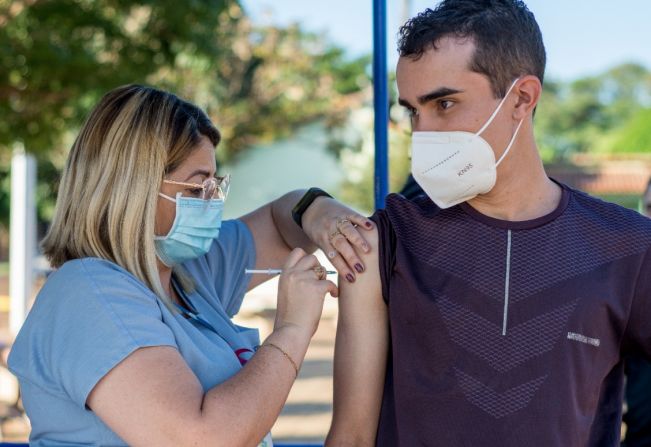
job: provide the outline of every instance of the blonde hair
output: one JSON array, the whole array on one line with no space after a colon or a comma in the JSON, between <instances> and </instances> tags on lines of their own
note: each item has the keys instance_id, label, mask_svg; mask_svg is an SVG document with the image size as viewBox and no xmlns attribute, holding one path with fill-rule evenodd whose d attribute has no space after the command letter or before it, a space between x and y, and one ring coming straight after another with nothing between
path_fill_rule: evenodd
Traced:
<instances>
[{"instance_id":1,"label":"blonde hair","mask_svg":"<svg viewBox=\"0 0 651 447\"><path fill-rule=\"evenodd\" d=\"M69 260L87 257L96 257L111 261L133 274L169 305L170 301L160 281L154 242L154 228L159 188L164 176L175 170L197 146L201 137L206 136L216 147L221 135L202 110L170 93L139 85L128 85L112 90L103 97L87 119L71 148L61 180L53 221L42 243L43 252L56 269Z\"/></svg>"}]
</instances>

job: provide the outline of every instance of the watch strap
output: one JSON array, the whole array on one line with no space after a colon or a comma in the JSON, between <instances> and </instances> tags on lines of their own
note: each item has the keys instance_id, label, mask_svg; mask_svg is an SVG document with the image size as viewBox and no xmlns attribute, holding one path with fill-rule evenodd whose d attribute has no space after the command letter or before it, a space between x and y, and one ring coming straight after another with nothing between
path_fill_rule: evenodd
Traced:
<instances>
[{"instance_id":1,"label":"watch strap","mask_svg":"<svg viewBox=\"0 0 651 447\"><path fill-rule=\"evenodd\" d=\"M333 197L325 191L317 187L313 187L308 190L294 207L292 210L292 217L298 226L302 228L302 218L304 213L313 202L317 198L323 196L331 198Z\"/></svg>"}]
</instances>

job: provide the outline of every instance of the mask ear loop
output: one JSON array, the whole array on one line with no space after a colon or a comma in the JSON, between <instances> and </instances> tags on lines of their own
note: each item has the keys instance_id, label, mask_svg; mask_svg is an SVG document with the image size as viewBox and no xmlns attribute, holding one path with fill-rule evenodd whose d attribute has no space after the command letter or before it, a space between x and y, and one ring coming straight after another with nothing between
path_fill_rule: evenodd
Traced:
<instances>
[{"instance_id":1,"label":"mask ear loop","mask_svg":"<svg viewBox=\"0 0 651 447\"><path fill-rule=\"evenodd\" d=\"M508 153L514 143L524 119L519 122L519 123L507 147L502 155L496 163L496 167L500 165L500 164Z\"/></svg>"},{"instance_id":2,"label":"mask ear loop","mask_svg":"<svg viewBox=\"0 0 651 447\"><path fill-rule=\"evenodd\" d=\"M516 78L513 82L509 88L499 104L493 113L487 121L475 135L480 136L492 122L496 116L499 112L504 103L508 97L508 96L520 78Z\"/></svg>"},{"instance_id":3,"label":"mask ear loop","mask_svg":"<svg viewBox=\"0 0 651 447\"><path fill-rule=\"evenodd\" d=\"M177 200L158 191L158 195L163 198L176 204ZM167 235L163 236L154 235L154 239L157 240L157 239L162 240L167 238ZM173 223L172 226L173 227L176 221L178 214L175 214L174 222ZM181 197L181 192L177 192L177 198ZM164 265L168 265L164 263L163 261ZM170 231L171 233L171 228ZM168 234L169 236L169 231Z\"/></svg>"},{"instance_id":4,"label":"mask ear loop","mask_svg":"<svg viewBox=\"0 0 651 447\"><path fill-rule=\"evenodd\" d=\"M178 202L177 201L176 199L166 195L160 192L159 191L158 195L174 203Z\"/></svg>"}]
</instances>

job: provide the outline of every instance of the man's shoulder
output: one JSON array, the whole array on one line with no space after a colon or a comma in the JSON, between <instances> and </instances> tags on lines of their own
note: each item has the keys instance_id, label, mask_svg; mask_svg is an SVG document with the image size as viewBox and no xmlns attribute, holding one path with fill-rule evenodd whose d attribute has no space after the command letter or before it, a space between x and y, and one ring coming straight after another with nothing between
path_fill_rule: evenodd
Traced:
<instances>
[{"instance_id":1,"label":"man's shoulder","mask_svg":"<svg viewBox=\"0 0 651 447\"><path fill-rule=\"evenodd\" d=\"M641 231L651 232L651 219L641 214L637 211L599 198L578 190L571 190L572 195L575 203L574 212L596 223L601 223L608 226L623 232L632 231L636 232Z\"/></svg>"},{"instance_id":2,"label":"man's shoulder","mask_svg":"<svg viewBox=\"0 0 651 447\"><path fill-rule=\"evenodd\" d=\"M584 238L599 239L603 242L609 241L621 244L632 244L643 250L651 249L651 219L634 210L590 195L582 191L572 190L572 197L571 212L568 221L575 231L580 231Z\"/></svg>"},{"instance_id":3,"label":"man's shoulder","mask_svg":"<svg viewBox=\"0 0 651 447\"><path fill-rule=\"evenodd\" d=\"M427 218L431 218L437 215L441 210L427 195L423 194L411 198L407 198L399 193L391 193L386 198L386 205L383 210L379 210L375 213L392 221L398 220L404 218L410 219Z\"/></svg>"}]
</instances>

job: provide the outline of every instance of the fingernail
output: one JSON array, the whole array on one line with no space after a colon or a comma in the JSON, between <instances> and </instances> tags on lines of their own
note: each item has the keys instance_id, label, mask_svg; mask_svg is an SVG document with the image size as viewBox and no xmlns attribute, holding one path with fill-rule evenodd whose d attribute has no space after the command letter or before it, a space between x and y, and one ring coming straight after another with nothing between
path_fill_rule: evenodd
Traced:
<instances>
[{"instance_id":1,"label":"fingernail","mask_svg":"<svg viewBox=\"0 0 651 447\"><path fill-rule=\"evenodd\" d=\"M358 273L362 273L364 270L363 266L360 264L358 263L354 266L355 268Z\"/></svg>"},{"instance_id":2,"label":"fingernail","mask_svg":"<svg viewBox=\"0 0 651 447\"><path fill-rule=\"evenodd\" d=\"M372 223L370 221L366 221L365 226L370 229L371 228L373 227Z\"/></svg>"},{"instance_id":3,"label":"fingernail","mask_svg":"<svg viewBox=\"0 0 651 447\"><path fill-rule=\"evenodd\" d=\"M348 282L353 283L355 279L354 278L352 274L349 273L345 276L348 281Z\"/></svg>"}]
</instances>

